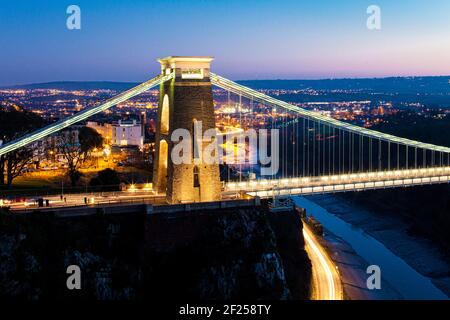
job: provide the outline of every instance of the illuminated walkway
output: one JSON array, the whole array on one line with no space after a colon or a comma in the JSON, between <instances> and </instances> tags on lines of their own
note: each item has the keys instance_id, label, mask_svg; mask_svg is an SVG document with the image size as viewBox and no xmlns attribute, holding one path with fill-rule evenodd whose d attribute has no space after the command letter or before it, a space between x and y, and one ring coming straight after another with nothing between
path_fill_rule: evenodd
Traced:
<instances>
[{"instance_id":1,"label":"illuminated walkway","mask_svg":"<svg viewBox=\"0 0 450 320\"><path fill-rule=\"evenodd\" d=\"M224 184L224 193L231 193L242 192L254 196L265 198L282 195L305 195L317 193L323 193L367 190L430 184L448 183L450 180L450 167L440 167L438 168L415 169L362 173L336 175L316 177L269 179L257 180L241 182L232 182Z\"/></svg>"}]
</instances>

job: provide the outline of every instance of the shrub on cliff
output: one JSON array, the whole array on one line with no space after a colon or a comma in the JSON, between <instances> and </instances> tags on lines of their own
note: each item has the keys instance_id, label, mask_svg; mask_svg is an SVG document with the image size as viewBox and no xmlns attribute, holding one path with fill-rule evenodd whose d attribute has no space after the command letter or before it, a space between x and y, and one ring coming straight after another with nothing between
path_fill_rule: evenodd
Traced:
<instances>
[{"instance_id":1,"label":"shrub on cliff","mask_svg":"<svg viewBox=\"0 0 450 320\"><path fill-rule=\"evenodd\" d=\"M120 178L118 174L115 170L108 168L98 172L98 175L90 180L90 186L95 187L100 187L103 189L113 190L117 190L119 189L120 181L121 183Z\"/></svg>"}]
</instances>

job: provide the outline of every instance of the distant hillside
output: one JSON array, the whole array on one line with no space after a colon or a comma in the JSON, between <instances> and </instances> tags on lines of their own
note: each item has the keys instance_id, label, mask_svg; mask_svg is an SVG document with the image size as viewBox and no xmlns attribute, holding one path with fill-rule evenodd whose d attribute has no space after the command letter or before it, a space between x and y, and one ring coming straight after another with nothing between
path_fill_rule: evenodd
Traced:
<instances>
[{"instance_id":1,"label":"distant hillside","mask_svg":"<svg viewBox=\"0 0 450 320\"><path fill-rule=\"evenodd\" d=\"M243 85L260 89L303 89L310 88L318 90L337 90L341 89L352 90L360 90L368 92L399 93L445 93L450 94L450 76L439 76L435 77L400 77L378 78L352 79L335 79L313 80L254 80L238 81Z\"/></svg>"},{"instance_id":2,"label":"distant hillside","mask_svg":"<svg viewBox=\"0 0 450 320\"><path fill-rule=\"evenodd\" d=\"M130 88L139 84L140 83L128 82L121 82L99 81L63 81L59 82L54 82L40 83L21 85L13 86L8 88L27 89L47 89L70 90L82 90L97 89L122 91Z\"/></svg>"},{"instance_id":3,"label":"distant hillside","mask_svg":"<svg viewBox=\"0 0 450 320\"><path fill-rule=\"evenodd\" d=\"M437 77L401 77L379 78L351 79L335 79L313 80L249 80L237 81L241 84L256 89L286 89L290 90L297 89L305 89L309 88L319 90L359 90L363 92L380 93L389 93L412 94L421 93L450 95L450 76L441 76ZM123 91L139 84L135 82L120 82L98 81L89 82L79 81L65 81L63 82L52 82L31 84L14 86L10 88L31 89L36 89L40 88L45 89L77 90L96 89L106 89Z\"/></svg>"}]
</instances>

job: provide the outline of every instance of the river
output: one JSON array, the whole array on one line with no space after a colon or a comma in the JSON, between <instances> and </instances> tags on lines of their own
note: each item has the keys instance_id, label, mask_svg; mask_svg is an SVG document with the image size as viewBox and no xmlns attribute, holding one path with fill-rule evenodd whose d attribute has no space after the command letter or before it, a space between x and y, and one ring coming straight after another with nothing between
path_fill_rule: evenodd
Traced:
<instances>
[{"instance_id":1,"label":"river","mask_svg":"<svg viewBox=\"0 0 450 320\"><path fill-rule=\"evenodd\" d=\"M303 197L293 197L296 204L306 209L307 213L313 215L328 230L352 246L356 253L370 264L379 266L381 270L381 277L387 282L405 299L443 300L448 298L445 294L434 285L429 278L422 275L393 253L380 242L369 235L361 229L346 222L322 207L311 201Z\"/></svg>"}]
</instances>

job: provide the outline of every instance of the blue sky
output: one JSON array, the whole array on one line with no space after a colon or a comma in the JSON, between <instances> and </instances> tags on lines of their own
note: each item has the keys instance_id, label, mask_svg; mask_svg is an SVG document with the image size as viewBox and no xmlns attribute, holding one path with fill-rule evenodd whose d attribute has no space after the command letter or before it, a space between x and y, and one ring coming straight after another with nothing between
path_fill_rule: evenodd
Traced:
<instances>
[{"instance_id":1,"label":"blue sky","mask_svg":"<svg viewBox=\"0 0 450 320\"><path fill-rule=\"evenodd\" d=\"M63 80L88 80L141 81L154 76L160 69L155 59L169 55L211 55L215 57L213 67L215 72L234 79L306 79L348 77L376 77L396 75L450 75L450 0L371 0L317 0L313 1L225 0L194 1L184 0L137 0L129 1L100 0L44 1L18 0L12 1L0 0L0 85ZM82 30L67 30L66 25L66 8L74 3L81 8ZM366 28L367 8L371 3L381 7L382 30L371 31Z\"/></svg>"}]
</instances>

